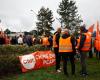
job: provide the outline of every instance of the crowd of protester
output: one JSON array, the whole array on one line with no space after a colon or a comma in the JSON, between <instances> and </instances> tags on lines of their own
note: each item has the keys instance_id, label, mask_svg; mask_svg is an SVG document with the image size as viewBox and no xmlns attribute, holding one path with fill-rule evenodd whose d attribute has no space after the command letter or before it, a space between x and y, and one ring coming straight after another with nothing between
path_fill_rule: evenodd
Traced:
<instances>
[{"instance_id":1,"label":"crowd of protester","mask_svg":"<svg viewBox=\"0 0 100 80\"><path fill-rule=\"evenodd\" d=\"M7 44L11 45L9 44L14 45L23 45L32 46L38 44L42 44L44 46L45 45L47 47L52 47L52 36L48 36L44 35L40 37L36 37L32 35L27 34L29 35L21 35L21 34L18 36L9 36L3 32L1 30L0 32L0 45L9 45ZM47 37L49 39L47 41L50 41L48 42L49 44L43 44L45 43L46 43L45 39L43 38ZM44 43L42 42L44 41Z\"/></svg>"}]
</instances>

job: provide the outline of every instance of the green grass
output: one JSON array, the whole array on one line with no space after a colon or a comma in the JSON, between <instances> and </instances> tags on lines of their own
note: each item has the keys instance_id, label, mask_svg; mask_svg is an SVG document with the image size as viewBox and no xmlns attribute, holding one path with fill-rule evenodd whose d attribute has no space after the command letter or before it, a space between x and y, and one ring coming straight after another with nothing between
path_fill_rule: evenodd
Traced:
<instances>
[{"instance_id":1,"label":"green grass","mask_svg":"<svg viewBox=\"0 0 100 80\"><path fill-rule=\"evenodd\" d=\"M80 66L80 62L78 60L76 63L76 76L72 76L71 73L70 66L70 62L68 65L68 71L70 76L68 77L63 74L63 70L61 73L56 73L55 71L55 67L53 66L54 67L44 68L37 70L31 71L26 73L16 74L10 74L7 76L0 78L0 80L100 80L100 62L94 58L92 59L87 59L87 66L89 75L86 77L81 77L79 74L79 72L81 68Z\"/></svg>"}]
</instances>

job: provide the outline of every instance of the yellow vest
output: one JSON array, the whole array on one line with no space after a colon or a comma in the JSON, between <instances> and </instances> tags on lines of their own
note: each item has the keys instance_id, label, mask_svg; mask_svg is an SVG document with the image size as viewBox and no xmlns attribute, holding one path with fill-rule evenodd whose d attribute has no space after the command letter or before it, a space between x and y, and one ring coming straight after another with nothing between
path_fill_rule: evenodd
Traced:
<instances>
[{"instance_id":1,"label":"yellow vest","mask_svg":"<svg viewBox=\"0 0 100 80\"><path fill-rule=\"evenodd\" d=\"M65 39L64 40L61 36L59 43L59 52L73 52L71 40L71 37L69 37Z\"/></svg>"},{"instance_id":2,"label":"yellow vest","mask_svg":"<svg viewBox=\"0 0 100 80\"><path fill-rule=\"evenodd\" d=\"M46 46L50 45L49 40L48 42L48 37L45 37L41 40L43 40L42 45Z\"/></svg>"},{"instance_id":3,"label":"yellow vest","mask_svg":"<svg viewBox=\"0 0 100 80\"><path fill-rule=\"evenodd\" d=\"M84 51L89 51L90 50L91 42L91 35L88 33L83 33L86 35L86 39L83 46L81 50Z\"/></svg>"}]
</instances>

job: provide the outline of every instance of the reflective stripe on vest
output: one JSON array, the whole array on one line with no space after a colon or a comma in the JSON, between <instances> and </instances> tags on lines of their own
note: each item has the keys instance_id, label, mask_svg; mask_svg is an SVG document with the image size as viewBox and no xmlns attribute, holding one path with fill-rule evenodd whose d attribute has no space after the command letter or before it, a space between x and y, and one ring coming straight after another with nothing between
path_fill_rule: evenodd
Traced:
<instances>
[{"instance_id":1,"label":"reflective stripe on vest","mask_svg":"<svg viewBox=\"0 0 100 80\"><path fill-rule=\"evenodd\" d=\"M53 35L53 47L58 47L57 43L56 42L56 35L57 34Z\"/></svg>"},{"instance_id":2,"label":"reflective stripe on vest","mask_svg":"<svg viewBox=\"0 0 100 80\"><path fill-rule=\"evenodd\" d=\"M66 38L67 39L60 38L59 45L59 52L72 52L73 50L72 49L72 45L70 39L72 38L70 37Z\"/></svg>"},{"instance_id":3,"label":"reflective stripe on vest","mask_svg":"<svg viewBox=\"0 0 100 80\"><path fill-rule=\"evenodd\" d=\"M89 51L90 50L91 42L91 35L87 33L84 33L85 36L86 34L86 39L83 46L81 50L84 51Z\"/></svg>"}]
</instances>

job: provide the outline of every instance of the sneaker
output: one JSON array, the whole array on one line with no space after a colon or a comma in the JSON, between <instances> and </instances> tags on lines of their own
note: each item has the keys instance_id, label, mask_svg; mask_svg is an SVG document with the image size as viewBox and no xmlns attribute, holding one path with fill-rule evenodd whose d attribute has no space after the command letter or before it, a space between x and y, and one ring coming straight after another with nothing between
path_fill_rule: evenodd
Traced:
<instances>
[{"instance_id":1,"label":"sneaker","mask_svg":"<svg viewBox=\"0 0 100 80\"><path fill-rule=\"evenodd\" d=\"M89 74L85 73L87 74L84 73L79 75L81 75L81 76L85 77Z\"/></svg>"},{"instance_id":2,"label":"sneaker","mask_svg":"<svg viewBox=\"0 0 100 80\"><path fill-rule=\"evenodd\" d=\"M62 70L62 68L58 68L61 70Z\"/></svg>"},{"instance_id":3,"label":"sneaker","mask_svg":"<svg viewBox=\"0 0 100 80\"><path fill-rule=\"evenodd\" d=\"M58 69L56 72L59 73L62 71Z\"/></svg>"}]
</instances>

